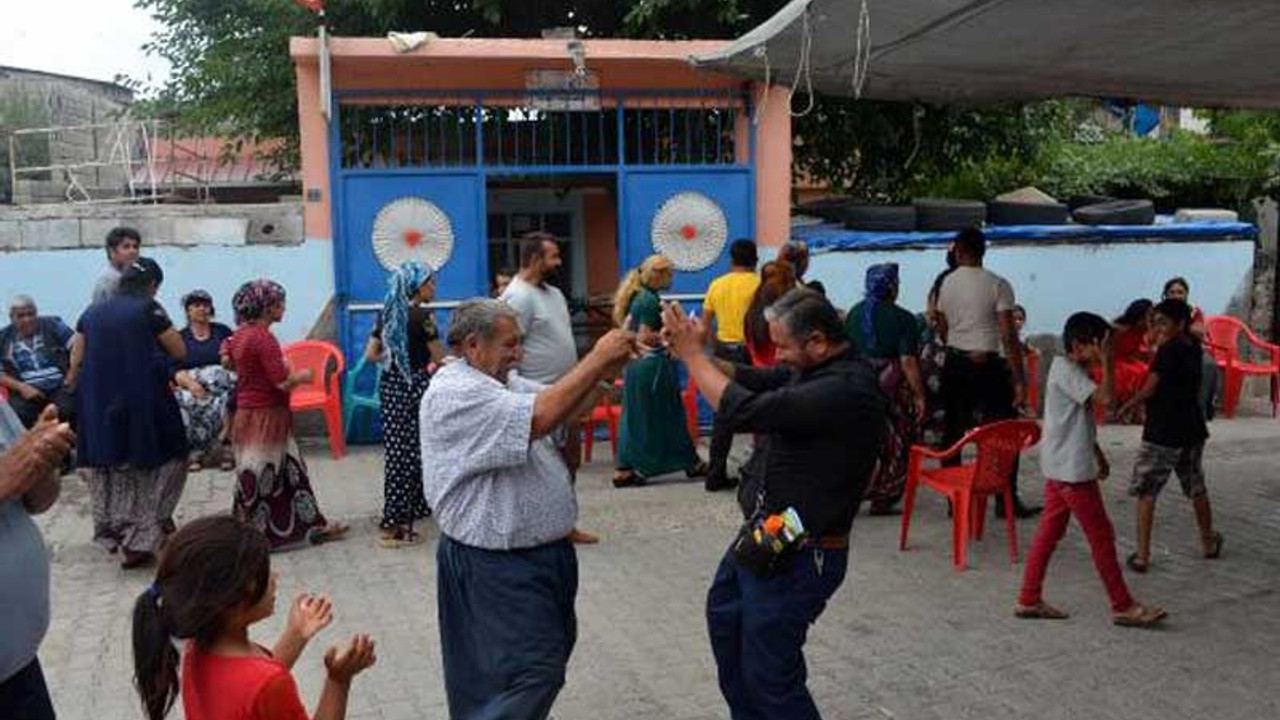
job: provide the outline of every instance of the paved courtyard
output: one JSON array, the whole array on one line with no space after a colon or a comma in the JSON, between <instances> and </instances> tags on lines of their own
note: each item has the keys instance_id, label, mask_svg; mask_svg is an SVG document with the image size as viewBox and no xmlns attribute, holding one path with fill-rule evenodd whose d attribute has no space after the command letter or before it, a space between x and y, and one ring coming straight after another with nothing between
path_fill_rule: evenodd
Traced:
<instances>
[{"instance_id":1,"label":"paved courtyard","mask_svg":"<svg viewBox=\"0 0 1280 720\"><path fill-rule=\"evenodd\" d=\"M1256 720L1280 715L1280 457L1280 422L1255 418L1214 423L1205 461L1218 522L1227 539L1222 561L1200 560L1190 508L1171 485L1158 508L1153 571L1130 579L1137 598L1163 603L1172 615L1164 630L1147 632L1114 628L1080 532L1073 527L1052 566L1046 596L1074 614L1060 624L1017 621L1010 613L1022 566L1010 567L1001 525L988 526L988 538L973 549L971 570L956 574L949 565L949 525L943 500L925 495L913 524L911 550L897 551L898 518L858 518L848 578L809 637L810 684L826 719L910 719L1086 718ZM580 549L579 643L554 715L560 720L698 720L728 717L717 688L702 612L708 580L738 521L731 498L682 481L620 491L609 487L608 443L579 481L582 527L604 536L601 545ZM435 608L433 524L427 523L428 543L408 550L378 548L374 520L381 499L381 453L361 447L336 464L321 445L308 445L308 455L324 510L354 526L347 541L275 556L281 579L279 608L298 591L328 592L336 599L337 620L302 657L295 671L309 708L319 695L324 645L363 630L378 640L379 663L355 682L349 717L364 720L446 719ZM68 480L60 504L40 521L53 553L53 623L41 653L60 718L110 720L141 717L131 686L130 613L135 596L150 581L151 571L124 572L92 544L87 490L79 480ZM1102 439L1118 475L1105 488L1124 554L1133 546L1133 503L1122 491L1139 433L1136 428L1106 428ZM231 507L230 474L207 471L190 478L178 522ZM1039 486L1034 451L1022 471L1028 498ZM270 645L283 617L264 622L256 639ZM1020 542L1029 544L1033 521L1019 524Z\"/></svg>"}]
</instances>

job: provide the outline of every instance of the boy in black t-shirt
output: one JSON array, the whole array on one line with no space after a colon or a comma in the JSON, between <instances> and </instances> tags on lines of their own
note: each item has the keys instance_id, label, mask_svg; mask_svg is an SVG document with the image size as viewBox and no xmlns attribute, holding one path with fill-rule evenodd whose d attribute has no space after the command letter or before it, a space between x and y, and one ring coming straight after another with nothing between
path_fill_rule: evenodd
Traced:
<instances>
[{"instance_id":1,"label":"boy in black t-shirt","mask_svg":"<svg viewBox=\"0 0 1280 720\"><path fill-rule=\"evenodd\" d=\"M1172 473L1176 472L1184 493L1192 500L1205 558L1212 559L1220 556L1224 537L1213 529L1211 508L1205 485L1202 456L1208 433L1203 408L1198 399L1202 376L1200 343L1187 332L1192 314L1185 301L1169 299L1154 308L1154 325L1158 348L1143 388L1117 411L1122 416L1139 403L1146 402L1146 417L1141 444L1128 493L1137 497L1137 549L1126 562L1134 572L1145 572L1150 564L1150 546L1156 498Z\"/></svg>"}]
</instances>

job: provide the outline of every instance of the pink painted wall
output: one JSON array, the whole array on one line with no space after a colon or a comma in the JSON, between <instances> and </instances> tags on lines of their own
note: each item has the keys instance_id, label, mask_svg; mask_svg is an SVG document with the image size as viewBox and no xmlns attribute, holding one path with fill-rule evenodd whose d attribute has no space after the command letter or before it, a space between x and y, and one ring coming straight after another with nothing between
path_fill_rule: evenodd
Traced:
<instances>
[{"instance_id":1,"label":"pink painted wall","mask_svg":"<svg viewBox=\"0 0 1280 720\"><path fill-rule=\"evenodd\" d=\"M332 38L330 45L333 89L441 90L476 89L515 89L512 102L517 101L528 70L572 70L563 40L487 39L440 39L405 54L395 53L387 40L377 38ZM692 67L686 58L723 47L722 41L672 41L584 40L587 67L599 75L602 89L729 89L741 87L741 79ZM319 190L320 200L306 203L304 217L306 237L314 239L332 238L327 127L319 108L318 45L314 39L294 37L289 48L296 65L304 191ZM756 225L759 243L776 246L788 239L791 174L790 119L785 88L772 88L760 122L753 128L757 135ZM764 94L756 87L756 104L760 106ZM737 125L745 131L751 125L743 118Z\"/></svg>"}]
</instances>

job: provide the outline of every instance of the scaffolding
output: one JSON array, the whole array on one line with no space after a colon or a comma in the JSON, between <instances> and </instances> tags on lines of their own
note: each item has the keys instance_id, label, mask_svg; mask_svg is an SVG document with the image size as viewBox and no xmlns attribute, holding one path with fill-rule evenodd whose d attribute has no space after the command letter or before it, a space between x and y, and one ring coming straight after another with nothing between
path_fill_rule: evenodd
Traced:
<instances>
[{"instance_id":1,"label":"scaffolding","mask_svg":"<svg viewBox=\"0 0 1280 720\"><path fill-rule=\"evenodd\" d=\"M286 172L284 180L269 180L266 166L258 157L260 147L223 138L193 136L182 133L174 124L160 119L124 117L114 121L80 125L19 129L8 137L9 193L14 204L66 203L98 204L113 203L208 202L211 198L211 190L218 186L233 186L285 184L292 180Z\"/></svg>"}]
</instances>

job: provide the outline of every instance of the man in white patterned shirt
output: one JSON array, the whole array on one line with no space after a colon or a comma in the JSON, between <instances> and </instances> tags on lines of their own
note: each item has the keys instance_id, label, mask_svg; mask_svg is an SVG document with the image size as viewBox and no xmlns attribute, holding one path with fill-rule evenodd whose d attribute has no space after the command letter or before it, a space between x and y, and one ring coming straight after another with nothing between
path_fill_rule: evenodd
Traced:
<instances>
[{"instance_id":1,"label":"man in white patterned shirt","mask_svg":"<svg viewBox=\"0 0 1280 720\"><path fill-rule=\"evenodd\" d=\"M634 353L634 337L618 329L605 334L585 358L550 386L527 380L512 372L522 358L520 331L514 311L503 302L477 299L461 304L452 314L448 336L452 356L436 374L420 406L421 445L424 459L424 490L442 532L437 552L438 609L446 690L452 720L499 717L515 720L545 720L565 678L565 669L576 638L577 560L569 537L576 520L577 508L569 471L550 434L588 403L598 382L614 376Z\"/></svg>"}]
</instances>

